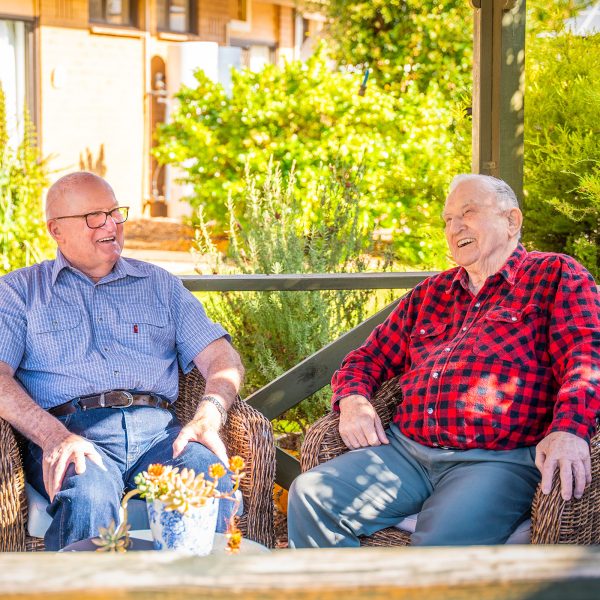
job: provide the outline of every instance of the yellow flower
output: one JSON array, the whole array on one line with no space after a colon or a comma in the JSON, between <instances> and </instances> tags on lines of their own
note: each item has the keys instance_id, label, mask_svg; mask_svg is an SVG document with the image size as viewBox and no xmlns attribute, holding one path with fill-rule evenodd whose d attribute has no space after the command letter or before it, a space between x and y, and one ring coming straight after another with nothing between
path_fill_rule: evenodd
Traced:
<instances>
[{"instance_id":1,"label":"yellow flower","mask_svg":"<svg viewBox=\"0 0 600 600\"><path fill-rule=\"evenodd\" d=\"M214 479L218 479L225 476L226 472L225 467L220 463L216 463L209 466L208 471L210 477Z\"/></svg>"},{"instance_id":2,"label":"yellow flower","mask_svg":"<svg viewBox=\"0 0 600 600\"><path fill-rule=\"evenodd\" d=\"M241 471L245 468L245 463L243 459L239 456L233 456L230 460L229 469L235 473L237 473Z\"/></svg>"}]
</instances>

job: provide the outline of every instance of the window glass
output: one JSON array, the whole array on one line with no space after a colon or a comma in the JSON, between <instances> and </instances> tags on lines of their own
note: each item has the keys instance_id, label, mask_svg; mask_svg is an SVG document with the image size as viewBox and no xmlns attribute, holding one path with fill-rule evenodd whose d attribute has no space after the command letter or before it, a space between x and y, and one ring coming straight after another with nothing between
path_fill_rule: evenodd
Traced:
<instances>
[{"instance_id":1,"label":"window glass","mask_svg":"<svg viewBox=\"0 0 600 600\"><path fill-rule=\"evenodd\" d=\"M7 127L10 144L16 146L23 135L23 109L25 105L27 80L26 66L26 27L23 21L0 20L0 81L5 97L5 103Z\"/></svg>"},{"instance_id":2,"label":"window glass","mask_svg":"<svg viewBox=\"0 0 600 600\"><path fill-rule=\"evenodd\" d=\"M89 13L90 21L97 22L106 23L114 25L135 25L135 16L133 8L136 0L89 0Z\"/></svg>"},{"instance_id":3,"label":"window glass","mask_svg":"<svg viewBox=\"0 0 600 600\"><path fill-rule=\"evenodd\" d=\"M158 22L159 29L168 31L179 32L188 32L192 31L191 22L190 0L157 0Z\"/></svg>"}]
</instances>

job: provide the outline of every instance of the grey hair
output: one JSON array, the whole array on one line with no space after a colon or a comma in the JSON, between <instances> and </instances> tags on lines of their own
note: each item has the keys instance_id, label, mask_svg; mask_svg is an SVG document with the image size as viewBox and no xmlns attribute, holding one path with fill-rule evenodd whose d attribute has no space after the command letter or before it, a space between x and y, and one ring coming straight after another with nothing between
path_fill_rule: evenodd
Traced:
<instances>
[{"instance_id":1,"label":"grey hair","mask_svg":"<svg viewBox=\"0 0 600 600\"><path fill-rule=\"evenodd\" d=\"M480 181L486 185L495 195L497 199L501 209L506 210L513 208L520 208L518 200L512 188L504 181L498 178L491 176L479 174L459 174L454 177L449 187L449 195L462 183L468 181Z\"/></svg>"}]
</instances>

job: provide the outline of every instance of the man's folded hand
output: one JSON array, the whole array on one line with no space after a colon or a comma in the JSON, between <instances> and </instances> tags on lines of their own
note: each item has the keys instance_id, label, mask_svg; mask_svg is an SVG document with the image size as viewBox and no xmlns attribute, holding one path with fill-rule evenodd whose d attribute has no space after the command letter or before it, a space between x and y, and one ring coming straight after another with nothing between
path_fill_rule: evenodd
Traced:
<instances>
[{"instance_id":1,"label":"man's folded hand","mask_svg":"<svg viewBox=\"0 0 600 600\"><path fill-rule=\"evenodd\" d=\"M372 446L376 446L389 443L381 421L370 401L360 395L351 395L343 398L339 401L340 415L339 431L343 441L349 449Z\"/></svg>"}]
</instances>

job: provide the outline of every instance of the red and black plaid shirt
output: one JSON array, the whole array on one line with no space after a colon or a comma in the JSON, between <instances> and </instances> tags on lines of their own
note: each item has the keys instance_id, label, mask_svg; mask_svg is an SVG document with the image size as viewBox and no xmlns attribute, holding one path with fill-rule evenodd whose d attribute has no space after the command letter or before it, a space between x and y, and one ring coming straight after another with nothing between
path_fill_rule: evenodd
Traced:
<instances>
[{"instance_id":1,"label":"red and black plaid shirt","mask_svg":"<svg viewBox=\"0 0 600 600\"><path fill-rule=\"evenodd\" d=\"M537 444L549 431L566 431L590 440L600 408L600 301L593 277L572 258L564 255L526 251L520 244L500 271L488 278L475 298L469 290L466 270L457 267L425 280L406 295L385 322L376 328L362 347L350 353L332 379L334 410L341 398L353 394L371 397L381 383L398 375L403 401L399 404L394 420L403 434L423 445L463 449L476 448L505 450Z\"/></svg>"}]
</instances>

